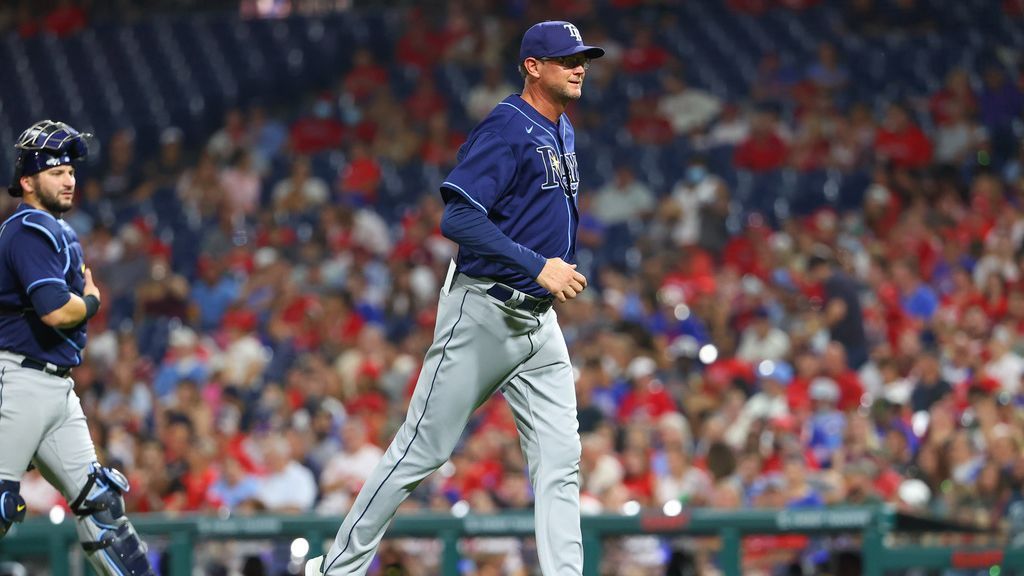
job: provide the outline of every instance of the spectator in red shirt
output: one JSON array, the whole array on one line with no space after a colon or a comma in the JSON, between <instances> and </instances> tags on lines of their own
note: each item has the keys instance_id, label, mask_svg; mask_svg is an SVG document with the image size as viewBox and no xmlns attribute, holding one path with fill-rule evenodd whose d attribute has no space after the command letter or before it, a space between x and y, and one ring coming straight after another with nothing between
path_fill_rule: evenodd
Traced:
<instances>
[{"instance_id":1,"label":"spectator in red shirt","mask_svg":"<svg viewBox=\"0 0 1024 576\"><path fill-rule=\"evenodd\" d=\"M319 340L336 350L342 350L355 345L365 323L364 319L355 308L353 298L348 292L338 291L326 294L322 298L322 309L319 315L317 328Z\"/></svg>"},{"instance_id":2,"label":"spectator in red shirt","mask_svg":"<svg viewBox=\"0 0 1024 576\"><path fill-rule=\"evenodd\" d=\"M984 297L975 285L969 269L961 264L953 263L949 275L949 285L948 290L942 297L941 306L947 313L950 318L957 319L962 318L968 309L975 306L983 305Z\"/></svg>"},{"instance_id":3,"label":"spectator in red shirt","mask_svg":"<svg viewBox=\"0 0 1024 576\"><path fill-rule=\"evenodd\" d=\"M831 157L832 143L826 127L826 118L816 113L806 115L794 140L790 156L790 163L795 169L805 172L818 170L826 167Z\"/></svg>"},{"instance_id":4,"label":"spectator in red shirt","mask_svg":"<svg viewBox=\"0 0 1024 576\"><path fill-rule=\"evenodd\" d=\"M357 102L365 102L379 87L387 85L388 80L387 71L375 61L373 54L366 48L358 48L353 56L353 65L351 70L344 76L342 88Z\"/></svg>"},{"instance_id":5,"label":"spectator in red shirt","mask_svg":"<svg viewBox=\"0 0 1024 576\"><path fill-rule=\"evenodd\" d=\"M998 322L1003 320L1007 313L1008 309L1008 300L1006 283L1003 277L998 274L989 274L984 281L982 306L989 318Z\"/></svg>"},{"instance_id":6,"label":"spectator in red shirt","mask_svg":"<svg viewBox=\"0 0 1024 576\"><path fill-rule=\"evenodd\" d=\"M750 134L736 149L734 155L734 162L737 167L757 172L764 172L782 168L788 156L788 145L779 135L777 129L777 119L773 112L766 110L760 110L755 114L751 123Z\"/></svg>"},{"instance_id":7,"label":"spectator in red shirt","mask_svg":"<svg viewBox=\"0 0 1024 576\"><path fill-rule=\"evenodd\" d=\"M845 412L856 409L861 406L861 401L864 391L863 386L858 375L847 366L846 352L842 344L833 340L828 345L822 357L822 369L823 375L828 377L835 381L839 388L840 393L838 408Z\"/></svg>"},{"instance_id":8,"label":"spectator in red shirt","mask_svg":"<svg viewBox=\"0 0 1024 576\"><path fill-rule=\"evenodd\" d=\"M756 16L760 15L767 11L772 4L772 0L727 0L726 4L731 11L740 14Z\"/></svg>"},{"instance_id":9,"label":"spectator in red shirt","mask_svg":"<svg viewBox=\"0 0 1024 576\"><path fill-rule=\"evenodd\" d=\"M888 184L889 180L887 171L880 167L875 169L875 179L865 192L863 208L863 217L865 225L876 238L887 239L892 231L896 228L901 213L902 203L897 195L892 192Z\"/></svg>"},{"instance_id":10,"label":"spectator in red shirt","mask_svg":"<svg viewBox=\"0 0 1024 576\"><path fill-rule=\"evenodd\" d=\"M290 145L293 152L302 155L312 155L327 150L340 148L345 137L346 129L344 125L337 117L330 101L324 97L314 102L311 113L296 120L290 128L289 135Z\"/></svg>"},{"instance_id":11,"label":"spectator in red shirt","mask_svg":"<svg viewBox=\"0 0 1024 576\"><path fill-rule=\"evenodd\" d=\"M443 46L443 39L428 29L420 19L424 17L420 9L412 9L409 14L407 24L395 50L395 59L406 68L422 74L428 74L440 57Z\"/></svg>"},{"instance_id":12,"label":"spectator in red shirt","mask_svg":"<svg viewBox=\"0 0 1024 576\"><path fill-rule=\"evenodd\" d=\"M772 230L766 226L762 215L754 213L749 216L744 230L744 234L732 236L726 245L722 255L723 267L732 267L741 275L751 274L763 279L767 278L770 271L771 257L768 239Z\"/></svg>"},{"instance_id":13,"label":"spectator in red shirt","mask_svg":"<svg viewBox=\"0 0 1024 576\"><path fill-rule=\"evenodd\" d=\"M404 102L404 107L413 121L419 124L426 124L432 116L446 112L447 103L444 97L438 90L433 78L428 75L418 80L415 89Z\"/></svg>"},{"instance_id":14,"label":"spectator in red shirt","mask_svg":"<svg viewBox=\"0 0 1024 576\"><path fill-rule=\"evenodd\" d=\"M656 362L650 358L641 356L634 359L629 365L626 372L631 384L629 390L623 397L619 406L617 416L619 421L624 423L639 419L645 421L653 422L666 413L676 411L675 402L656 375Z\"/></svg>"},{"instance_id":15,"label":"spectator in red shirt","mask_svg":"<svg viewBox=\"0 0 1024 576\"><path fill-rule=\"evenodd\" d=\"M345 409L348 414L354 416L359 416L365 421L369 438L380 438L386 424L389 399L380 388L380 380L381 372L380 368L371 362L364 362L356 374L355 385L356 390L344 402Z\"/></svg>"},{"instance_id":16,"label":"spectator in red shirt","mask_svg":"<svg viewBox=\"0 0 1024 576\"><path fill-rule=\"evenodd\" d=\"M905 168L924 168L932 159L932 144L922 130L912 121L908 109L897 103L893 103L889 107L876 135L875 148L876 159L883 162L889 162L896 167Z\"/></svg>"},{"instance_id":17,"label":"spectator in red shirt","mask_svg":"<svg viewBox=\"0 0 1024 576\"><path fill-rule=\"evenodd\" d=\"M71 0L59 0L58 4L45 18L43 22L44 30L60 38L68 37L84 29L88 23L85 9Z\"/></svg>"},{"instance_id":18,"label":"spectator in red shirt","mask_svg":"<svg viewBox=\"0 0 1024 576\"><path fill-rule=\"evenodd\" d=\"M377 192L381 179L381 168L378 162L370 153L366 145L360 142L355 142L352 147L348 164L342 172L339 184L340 191L343 197L354 200L356 204L372 204L376 202Z\"/></svg>"},{"instance_id":19,"label":"spectator in red shirt","mask_svg":"<svg viewBox=\"0 0 1024 576\"><path fill-rule=\"evenodd\" d=\"M33 11L32 3L27 0L25 0L18 3L17 10L13 20L14 27L20 39L26 39L34 37L41 30L41 25L37 14Z\"/></svg>"},{"instance_id":20,"label":"spectator in red shirt","mask_svg":"<svg viewBox=\"0 0 1024 576\"><path fill-rule=\"evenodd\" d=\"M461 10L449 10L447 18L441 26L438 35L438 44L443 50L443 57L447 62L476 63L484 49L478 41L483 39L477 34L483 29L476 20Z\"/></svg>"},{"instance_id":21,"label":"spectator in red shirt","mask_svg":"<svg viewBox=\"0 0 1024 576\"><path fill-rule=\"evenodd\" d=\"M640 145L662 146L670 142L674 135L671 123L658 112L657 102L646 99L638 99L630 102L630 114L626 124L627 129L635 144Z\"/></svg>"},{"instance_id":22,"label":"spectator in red shirt","mask_svg":"<svg viewBox=\"0 0 1024 576\"><path fill-rule=\"evenodd\" d=\"M1018 338L1024 336L1024 290L1019 284L1010 290L1007 299L1006 313L1007 319L1006 325L1011 329Z\"/></svg>"},{"instance_id":23,"label":"spectator in red shirt","mask_svg":"<svg viewBox=\"0 0 1024 576\"><path fill-rule=\"evenodd\" d=\"M777 4L781 7L793 10L804 10L815 6L821 3L821 0L776 0Z\"/></svg>"},{"instance_id":24,"label":"spectator in red shirt","mask_svg":"<svg viewBox=\"0 0 1024 576\"><path fill-rule=\"evenodd\" d=\"M184 501L180 502L182 510L191 511L206 511L212 509L218 504L212 495L210 490L218 478L219 474L212 464L216 456L216 450L212 442L201 442L190 451L188 457L188 470L182 478L182 483L184 487Z\"/></svg>"},{"instance_id":25,"label":"spectator in red shirt","mask_svg":"<svg viewBox=\"0 0 1024 576\"><path fill-rule=\"evenodd\" d=\"M821 367L820 357L809 351L796 355L794 363L795 373L792 381L786 389L787 404L791 413L802 418L810 414L812 407L809 391L811 381L820 373Z\"/></svg>"},{"instance_id":26,"label":"spectator in red shirt","mask_svg":"<svg viewBox=\"0 0 1024 576\"><path fill-rule=\"evenodd\" d=\"M654 503L655 477L650 465L650 457L646 448L642 446L632 446L625 449L622 458L624 474L622 483L629 492L631 497L643 506L649 506Z\"/></svg>"},{"instance_id":27,"label":"spectator in red shirt","mask_svg":"<svg viewBox=\"0 0 1024 576\"><path fill-rule=\"evenodd\" d=\"M970 80L966 70L958 67L953 69L947 74L944 86L930 97L928 104L929 111L935 124L940 125L946 124L950 119L950 108L955 107L972 117L976 107L976 98L970 84Z\"/></svg>"},{"instance_id":28,"label":"spectator in red shirt","mask_svg":"<svg viewBox=\"0 0 1024 576\"><path fill-rule=\"evenodd\" d=\"M427 121L427 133L420 150L420 156L425 164L445 168L450 168L454 165L457 153L465 138L463 133L450 130L447 114L439 113L430 117Z\"/></svg>"},{"instance_id":29,"label":"spectator in red shirt","mask_svg":"<svg viewBox=\"0 0 1024 576\"><path fill-rule=\"evenodd\" d=\"M695 299L702 294L710 294L714 292L716 287L716 279L714 275L714 263L710 254L698 247L692 246L683 248L678 253L673 263L673 269L664 275L660 289L679 290L685 300Z\"/></svg>"},{"instance_id":30,"label":"spectator in red shirt","mask_svg":"<svg viewBox=\"0 0 1024 576\"><path fill-rule=\"evenodd\" d=\"M657 71L669 61L669 53L655 42L652 29L642 28L637 31L632 45L623 52L621 69L628 74L639 74Z\"/></svg>"}]
</instances>

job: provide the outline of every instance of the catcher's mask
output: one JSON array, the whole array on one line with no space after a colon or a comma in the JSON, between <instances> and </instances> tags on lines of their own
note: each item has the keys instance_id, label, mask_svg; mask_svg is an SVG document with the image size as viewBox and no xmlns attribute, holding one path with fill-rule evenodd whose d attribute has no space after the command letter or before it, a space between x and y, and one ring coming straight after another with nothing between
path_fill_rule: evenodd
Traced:
<instances>
[{"instance_id":1,"label":"catcher's mask","mask_svg":"<svg viewBox=\"0 0 1024 576\"><path fill-rule=\"evenodd\" d=\"M18 151L12 183L8 190L10 196L19 197L23 194L20 182L21 177L33 175L54 167L69 164L88 155L88 139L92 138L92 134L80 132L63 122L57 122L50 120L42 120L27 128L20 136L15 146Z\"/></svg>"}]
</instances>

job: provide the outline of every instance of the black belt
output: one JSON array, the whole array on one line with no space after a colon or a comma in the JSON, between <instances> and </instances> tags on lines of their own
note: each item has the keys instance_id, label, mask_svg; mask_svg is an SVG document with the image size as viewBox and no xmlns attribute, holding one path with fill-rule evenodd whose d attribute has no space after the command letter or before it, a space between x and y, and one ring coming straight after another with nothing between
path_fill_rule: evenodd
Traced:
<instances>
[{"instance_id":1,"label":"black belt","mask_svg":"<svg viewBox=\"0 0 1024 576\"><path fill-rule=\"evenodd\" d=\"M67 377L71 372L71 367L59 366L31 358L26 357L21 362L21 367L37 370L63 378Z\"/></svg>"},{"instance_id":2,"label":"black belt","mask_svg":"<svg viewBox=\"0 0 1024 576\"><path fill-rule=\"evenodd\" d=\"M524 298L522 302L513 301L514 291L508 287L500 284L496 284L487 290L488 295L500 301L505 305L513 309L522 310L536 314L542 314L548 311L552 307L554 299L553 297L545 298L537 298L523 293Z\"/></svg>"}]
</instances>

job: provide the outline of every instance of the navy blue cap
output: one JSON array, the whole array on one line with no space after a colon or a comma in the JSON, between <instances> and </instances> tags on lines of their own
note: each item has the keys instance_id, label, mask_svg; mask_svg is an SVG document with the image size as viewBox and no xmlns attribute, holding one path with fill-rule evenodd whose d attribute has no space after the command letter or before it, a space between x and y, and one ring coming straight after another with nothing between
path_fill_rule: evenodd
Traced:
<instances>
[{"instance_id":1,"label":"navy blue cap","mask_svg":"<svg viewBox=\"0 0 1024 576\"><path fill-rule=\"evenodd\" d=\"M530 57L541 58L567 56L583 52L589 58L599 58L605 54L605 50L599 47L584 45L579 29L574 25L565 21L545 21L534 25L526 31L522 40L519 57L519 63Z\"/></svg>"}]
</instances>

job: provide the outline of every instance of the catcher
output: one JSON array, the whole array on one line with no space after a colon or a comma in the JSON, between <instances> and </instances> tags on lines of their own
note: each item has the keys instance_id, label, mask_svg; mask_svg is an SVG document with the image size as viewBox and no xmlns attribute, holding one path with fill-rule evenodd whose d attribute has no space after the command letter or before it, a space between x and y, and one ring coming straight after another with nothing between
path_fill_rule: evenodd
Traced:
<instances>
[{"instance_id":1,"label":"catcher","mask_svg":"<svg viewBox=\"0 0 1024 576\"><path fill-rule=\"evenodd\" d=\"M32 464L64 495L76 517L76 529L88 559L98 574L109 576L154 576L142 541L125 515L122 494L130 489L123 473L100 465L71 376L72 368L81 364L88 322L100 308L100 294L84 261L82 248L76 234L61 216L71 208L76 185L74 163L88 154L87 136L64 123L44 120L23 131L16 145L18 152L10 195L23 198L13 215L0 224L0 538L25 517L26 503L19 493L21 476Z\"/></svg>"}]
</instances>

